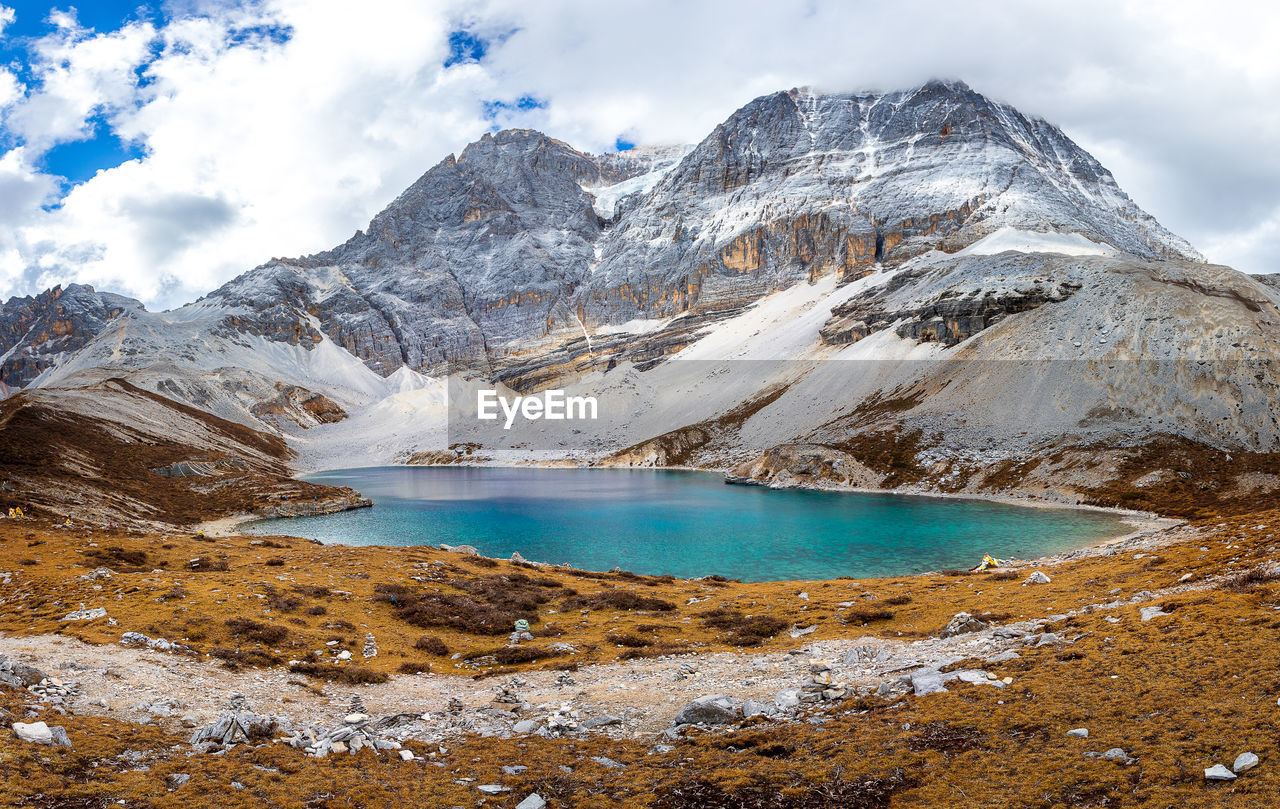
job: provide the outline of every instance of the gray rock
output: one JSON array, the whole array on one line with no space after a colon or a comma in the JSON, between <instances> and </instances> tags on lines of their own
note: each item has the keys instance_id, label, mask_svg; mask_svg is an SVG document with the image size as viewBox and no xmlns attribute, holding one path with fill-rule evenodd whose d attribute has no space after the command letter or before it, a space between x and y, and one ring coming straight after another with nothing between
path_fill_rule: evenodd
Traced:
<instances>
[{"instance_id":1,"label":"gray rock","mask_svg":"<svg viewBox=\"0 0 1280 809\"><path fill-rule=\"evenodd\" d=\"M959 635L983 630L987 628L987 624L966 612L962 612L955 615L939 635L945 639Z\"/></svg>"},{"instance_id":2,"label":"gray rock","mask_svg":"<svg viewBox=\"0 0 1280 809\"><path fill-rule=\"evenodd\" d=\"M764 715L768 713L768 708L765 704L749 699L743 702L742 708L743 718L749 718L755 716Z\"/></svg>"},{"instance_id":3,"label":"gray rock","mask_svg":"<svg viewBox=\"0 0 1280 809\"><path fill-rule=\"evenodd\" d=\"M1141 622L1147 622L1159 617L1170 615L1170 613L1165 612L1160 605L1140 608Z\"/></svg>"},{"instance_id":4,"label":"gray rock","mask_svg":"<svg viewBox=\"0 0 1280 809\"><path fill-rule=\"evenodd\" d=\"M490 795L495 795L508 792L509 788L501 785L493 784L488 784L484 785L478 785L476 788L483 793Z\"/></svg>"},{"instance_id":5,"label":"gray rock","mask_svg":"<svg viewBox=\"0 0 1280 809\"><path fill-rule=\"evenodd\" d=\"M526 719L516 722L513 727L511 732L523 735L535 732L539 727L539 723L533 720Z\"/></svg>"},{"instance_id":6,"label":"gray rock","mask_svg":"<svg viewBox=\"0 0 1280 809\"><path fill-rule=\"evenodd\" d=\"M1252 769L1258 765L1260 760L1258 756L1251 752L1246 752L1239 755L1235 760L1232 766L1232 771L1237 774L1245 772Z\"/></svg>"},{"instance_id":7,"label":"gray rock","mask_svg":"<svg viewBox=\"0 0 1280 809\"><path fill-rule=\"evenodd\" d=\"M1020 658L1020 656L1016 651L1008 650L986 658L984 662L988 664L996 664L1006 662Z\"/></svg>"},{"instance_id":8,"label":"gray rock","mask_svg":"<svg viewBox=\"0 0 1280 809\"><path fill-rule=\"evenodd\" d=\"M741 707L737 700L725 694L716 694L700 697L691 701L678 712L674 720L675 724L701 724L714 725L735 723L742 718Z\"/></svg>"},{"instance_id":9,"label":"gray rock","mask_svg":"<svg viewBox=\"0 0 1280 809\"><path fill-rule=\"evenodd\" d=\"M1041 647L1061 643L1063 642L1061 637L1054 633L1047 632L1041 634L1037 637L1034 645L1037 647Z\"/></svg>"},{"instance_id":10,"label":"gray rock","mask_svg":"<svg viewBox=\"0 0 1280 809\"><path fill-rule=\"evenodd\" d=\"M176 789L188 783L191 777L189 774L183 773L178 774L170 774L168 777L169 784L171 789Z\"/></svg>"},{"instance_id":11,"label":"gray rock","mask_svg":"<svg viewBox=\"0 0 1280 809\"><path fill-rule=\"evenodd\" d=\"M1216 764L1211 767L1204 770L1204 776L1207 781L1228 781L1237 779L1237 775L1221 764Z\"/></svg>"},{"instance_id":12,"label":"gray rock","mask_svg":"<svg viewBox=\"0 0 1280 809\"><path fill-rule=\"evenodd\" d=\"M1079 728L1067 731L1066 735L1078 738L1087 738L1089 734L1088 728Z\"/></svg>"},{"instance_id":13,"label":"gray rock","mask_svg":"<svg viewBox=\"0 0 1280 809\"><path fill-rule=\"evenodd\" d=\"M546 801L537 793L532 793L519 803L515 809L544 809L547 805Z\"/></svg>"},{"instance_id":14,"label":"gray rock","mask_svg":"<svg viewBox=\"0 0 1280 809\"><path fill-rule=\"evenodd\" d=\"M1035 571L1023 582L1023 586L1039 584L1047 584L1051 582L1051 579L1047 575L1040 571Z\"/></svg>"},{"instance_id":15,"label":"gray rock","mask_svg":"<svg viewBox=\"0 0 1280 809\"><path fill-rule=\"evenodd\" d=\"M593 756L591 760L607 768L616 769L624 768L626 765L604 756Z\"/></svg>"},{"instance_id":16,"label":"gray rock","mask_svg":"<svg viewBox=\"0 0 1280 809\"><path fill-rule=\"evenodd\" d=\"M1124 763L1128 763L1133 760L1123 748L1111 748L1104 752L1101 757L1106 760Z\"/></svg>"},{"instance_id":17,"label":"gray rock","mask_svg":"<svg viewBox=\"0 0 1280 809\"><path fill-rule=\"evenodd\" d=\"M794 688L781 690L774 697L774 703L780 710L787 711L798 707L800 703L800 690Z\"/></svg>"},{"instance_id":18,"label":"gray rock","mask_svg":"<svg viewBox=\"0 0 1280 809\"><path fill-rule=\"evenodd\" d=\"M49 726L42 721L31 723L13 722L12 729L19 739L31 743L45 745L73 747L64 728L57 726Z\"/></svg>"},{"instance_id":19,"label":"gray rock","mask_svg":"<svg viewBox=\"0 0 1280 809\"><path fill-rule=\"evenodd\" d=\"M946 691L945 684L957 678L955 673L943 673L935 669L926 669L910 674L910 682L916 696L921 696Z\"/></svg>"}]
</instances>

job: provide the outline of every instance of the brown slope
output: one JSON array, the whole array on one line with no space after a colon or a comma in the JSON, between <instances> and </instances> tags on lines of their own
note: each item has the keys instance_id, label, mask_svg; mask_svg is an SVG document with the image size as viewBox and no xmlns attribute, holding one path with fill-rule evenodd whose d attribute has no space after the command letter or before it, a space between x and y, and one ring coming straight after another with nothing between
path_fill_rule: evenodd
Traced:
<instances>
[{"instance_id":1,"label":"brown slope","mask_svg":"<svg viewBox=\"0 0 1280 809\"><path fill-rule=\"evenodd\" d=\"M237 424L139 388L121 379L110 379L85 389L29 389L0 402L0 477L5 483L5 504L28 506L36 512L99 522L190 524L239 512L275 513L283 508L334 508L361 503L356 492L292 480L286 462L292 454L282 438Z\"/></svg>"}]
</instances>

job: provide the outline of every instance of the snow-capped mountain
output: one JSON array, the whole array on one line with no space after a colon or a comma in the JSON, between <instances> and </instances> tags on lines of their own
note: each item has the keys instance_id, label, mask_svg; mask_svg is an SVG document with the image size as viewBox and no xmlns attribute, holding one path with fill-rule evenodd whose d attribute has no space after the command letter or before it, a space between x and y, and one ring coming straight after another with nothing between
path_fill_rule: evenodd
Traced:
<instances>
[{"instance_id":1,"label":"snow-capped mountain","mask_svg":"<svg viewBox=\"0 0 1280 809\"><path fill-rule=\"evenodd\" d=\"M629 446L614 461L735 466L784 445L818 441L829 449L861 431L932 428L921 448L1001 439L1028 452L1039 442L1172 433L1258 449L1280 443L1280 428L1265 413L1276 398L1274 325L1280 321L1273 291L1232 270L1206 266L1197 251L1140 209L1099 163L1056 128L954 82L932 82L907 91L823 94L793 89L752 100L697 144L592 156L532 130L491 133L429 170L351 239L330 251L295 259L274 259L180 310L151 314L131 302L103 304L57 352L46 350L25 304L11 301L0 324L0 351L41 359L6 378L51 386L84 384L112 374L231 419L291 432L302 453L336 465L342 431L359 428L362 461L390 460L440 441L446 379L495 380L525 392L555 384L613 397L624 416L588 430L564 454L597 459ZM1102 374L1118 362L1192 359L1225 363L1157 378ZM962 359L1064 362L1052 373L1010 373L1011 364L956 364ZM833 376L834 360L876 361L876 371ZM702 438L676 437L683 450L646 442L695 424ZM722 363L761 359L786 364L765 371ZM1045 409L1025 414L1015 405L1029 400ZM1224 423L1219 407L1241 415Z\"/></svg>"}]
</instances>

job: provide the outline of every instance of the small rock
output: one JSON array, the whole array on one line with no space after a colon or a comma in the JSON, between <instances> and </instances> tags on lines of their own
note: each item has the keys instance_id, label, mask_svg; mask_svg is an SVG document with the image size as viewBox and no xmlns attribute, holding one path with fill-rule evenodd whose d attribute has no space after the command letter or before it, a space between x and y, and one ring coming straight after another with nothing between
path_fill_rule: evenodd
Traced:
<instances>
[{"instance_id":1,"label":"small rock","mask_svg":"<svg viewBox=\"0 0 1280 809\"><path fill-rule=\"evenodd\" d=\"M1057 634L1047 632L1041 634L1036 641L1035 646L1040 647L1060 643L1063 641Z\"/></svg>"},{"instance_id":2,"label":"small rock","mask_svg":"<svg viewBox=\"0 0 1280 809\"><path fill-rule=\"evenodd\" d=\"M1217 764L1212 767L1204 769L1204 776L1206 780L1213 781L1226 781L1235 780L1237 776L1221 764Z\"/></svg>"},{"instance_id":3,"label":"small rock","mask_svg":"<svg viewBox=\"0 0 1280 809\"><path fill-rule=\"evenodd\" d=\"M189 782L191 775L184 773L178 774L170 774L168 777L171 789L175 789L180 787Z\"/></svg>"},{"instance_id":4,"label":"small rock","mask_svg":"<svg viewBox=\"0 0 1280 809\"><path fill-rule=\"evenodd\" d=\"M509 791L509 788L501 785L493 784L488 784L484 785L478 785L477 789L485 794L494 795L500 794Z\"/></svg>"},{"instance_id":5,"label":"small rock","mask_svg":"<svg viewBox=\"0 0 1280 809\"><path fill-rule=\"evenodd\" d=\"M1051 579L1047 575L1040 571L1035 571L1023 582L1023 586L1038 584L1047 584L1051 582Z\"/></svg>"},{"instance_id":6,"label":"small rock","mask_svg":"<svg viewBox=\"0 0 1280 809\"><path fill-rule=\"evenodd\" d=\"M944 639L959 635L983 630L987 628L987 624L966 612L962 612L955 615L939 635Z\"/></svg>"},{"instance_id":7,"label":"small rock","mask_svg":"<svg viewBox=\"0 0 1280 809\"><path fill-rule=\"evenodd\" d=\"M398 752L398 754L403 761L412 761L414 758L414 754L409 750L403 749Z\"/></svg>"},{"instance_id":8,"label":"small rock","mask_svg":"<svg viewBox=\"0 0 1280 809\"><path fill-rule=\"evenodd\" d=\"M616 769L620 769L625 767L625 765L607 757L601 756L596 756L591 759L601 765L607 768Z\"/></svg>"},{"instance_id":9,"label":"small rock","mask_svg":"<svg viewBox=\"0 0 1280 809\"><path fill-rule=\"evenodd\" d=\"M1259 764L1259 757L1251 752L1246 752L1239 755L1235 760L1232 766L1232 771L1238 774L1254 768Z\"/></svg>"},{"instance_id":10,"label":"small rock","mask_svg":"<svg viewBox=\"0 0 1280 809\"><path fill-rule=\"evenodd\" d=\"M541 796L536 793L532 793L517 805L515 809L543 809L547 806L546 802Z\"/></svg>"},{"instance_id":11,"label":"small rock","mask_svg":"<svg viewBox=\"0 0 1280 809\"><path fill-rule=\"evenodd\" d=\"M749 718L755 716L767 714L767 705L756 701L748 699L744 701L742 708L744 718Z\"/></svg>"},{"instance_id":12,"label":"small rock","mask_svg":"<svg viewBox=\"0 0 1280 809\"><path fill-rule=\"evenodd\" d=\"M1076 728L1078 729L1069 730L1066 735L1078 738L1087 738L1089 734L1088 728Z\"/></svg>"},{"instance_id":13,"label":"small rock","mask_svg":"<svg viewBox=\"0 0 1280 809\"><path fill-rule=\"evenodd\" d=\"M83 602L78 610L70 613L60 619L61 622L74 621L89 621L108 616L107 611L105 607L98 607L90 609L85 609Z\"/></svg>"},{"instance_id":14,"label":"small rock","mask_svg":"<svg viewBox=\"0 0 1280 809\"><path fill-rule=\"evenodd\" d=\"M1171 614L1163 611L1162 606L1151 606L1149 607L1144 607L1140 609L1141 619L1142 622L1147 622L1157 617L1166 616Z\"/></svg>"},{"instance_id":15,"label":"small rock","mask_svg":"<svg viewBox=\"0 0 1280 809\"><path fill-rule=\"evenodd\" d=\"M532 733L538 729L539 725L537 721L526 719L515 723L512 729L513 733L522 735Z\"/></svg>"},{"instance_id":16,"label":"small rock","mask_svg":"<svg viewBox=\"0 0 1280 809\"><path fill-rule=\"evenodd\" d=\"M675 718L675 724L706 724L711 725L736 723L741 717L741 708L737 701L725 694L713 694L694 699L678 712Z\"/></svg>"},{"instance_id":17,"label":"small rock","mask_svg":"<svg viewBox=\"0 0 1280 809\"><path fill-rule=\"evenodd\" d=\"M1111 748L1103 753L1101 757L1106 760L1127 763L1133 759L1121 748Z\"/></svg>"},{"instance_id":18,"label":"small rock","mask_svg":"<svg viewBox=\"0 0 1280 809\"><path fill-rule=\"evenodd\" d=\"M344 717L344 723L350 725L355 725L368 722L370 718L369 714L361 713L351 713Z\"/></svg>"}]
</instances>

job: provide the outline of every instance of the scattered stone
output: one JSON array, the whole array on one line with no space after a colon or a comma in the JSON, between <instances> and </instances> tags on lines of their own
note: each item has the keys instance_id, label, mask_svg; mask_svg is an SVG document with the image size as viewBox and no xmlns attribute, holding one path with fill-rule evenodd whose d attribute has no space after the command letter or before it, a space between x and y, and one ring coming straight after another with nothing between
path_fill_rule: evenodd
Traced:
<instances>
[{"instance_id":1,"label":"scattered stone","mask_svg":"<svg viewBox=\"0 0 1280 809\"><path fill-rule=\"evenodd\" d=\"M700 697L690 702L678 712L674 720L675 724L700 724L715 725L736 723L741 717L741 709L738 702L725 693Z\"/></svg>"},{"instance_id":2,"label":"scattered stone","mask_svg":"<svg viewBox=\"0 0 1280 809\"><path fill-rule=\"evenodd\" d=\"M535 732L539 728L539 723L531 719L527 719L516 722L512 729L513 733L523 735Z\"/></svg>"},{"instance_id":3,"label":"scattered stone","mask_svg":"<svg viewBox=\"0 0 1280 809\"><path fill-rule=\"evenodd\" d=\"M1131 763L1134 759L1129 756L1123 748L1112 748L1104 752L1101 757L1106 760L1124 763Z\"/></svg>"},{"instance_id":4,"label":"scattered stone","mask_svg":"<svg viewBox=\"0 0 1280 809\"><path fill-rule=\"evenodd\" d=\"M788 711L799 706L801 701L799 689L786 689L777 693L774 698L774 703L781 711Z\"/></svg>"},{"instance_id":5,"label":"scattered stone","mask_svg":"<svg viewBox=\"0 0 1280 809\"><path fill-rule=\"evenodd\" d=\"M829 672L833 669L831 662L827 660L819 659L816 658L809 661L809 668L811 673L816 674L825 672Z\"/></svg>"},{"instance_id":6,"label":"scattered stone","mask_svg":"<svg viewBox=\"0 0 1280 809\"><path fill-rule=\"evenodd\" d=\"M696 664L690 661L685 661L680 663L675 673L674 680L679 681L698 678L699 674Z\"/></svg>"},{"instance_id":7,"label":"scattered stone","mask_svg":"<svg viewBox=\"0 0 1280 809\"><path fill-rule=\"evenodd\" d=\"M1151 606L1149 607L1144 607L1140 609L1141 619L1142 622L1147 622L1157 617L1166 616L1171 614L1164 611L1161 606Z\"/></svg>"},{"instance_id":8,"label":"scattered stone","mask_svg":"<svg viewBox=\"0 0 1280 809\"><path fill-rule=\"evenodd\" d=\"M766 715L768 710L767 705L753 700L749 699L744 701L742 708L743 718L749 718L756 716Z\"/></svg>"},{"instance_id":9,"label":"scattered stone","mask_svg":"<svg viewBox=\"0 0 1280 809\"><path fill-rule=\"evenodd\" d=\"M962 612L955 615L939 635L944 639L959 635L984 630L989 625L966 612Z\"/></svg>"},{"instance_id":10,"label":"scattered stone","mask_svg":"<svg viewBox=\"0 0 1280 809\"><path fill-rule=\"evenodd\" d=\"M482 792L489 795L497 795L509 791L509 788L501 785L491 784L484 785L478 785L477 789Z\"/></svg>"},{"instance_id":11,"label":"scattered stone","mask_svg":"<svg viewBox=\"0 0 1280 809\"><path fill-rule=\"evenodd\" d=\"M59 622L78 621L89 621L107 617L107 610L103 607L97 607L87 610L82 602L79 610L72 612L61 618Z\"/></svg>"},{"instance_id":12,"label":"scattered stone","mask_svg":"<svg viewBox=\"0 0 1280 809\"><path fill-rule=\"evenodd\" d=\"M986 658L984 662L988 664L996 664L1010 661L1021 658L1016 651L1008 650Z\"/></svg>"},{"instance_id":13,"label":"scattered stone","mask_svg":"<svg viewBox=\"0 0 1280 809\"><path fill-rule=\"evenodd\" d=\"M936 669L927 669L909 674L910 682L916 696L920 696L947 691L944 684L956 678L956 673L943 673Z\"/></svg>"},{"instance_id":14,"label":"scattered stone","mask_svg":"<svg viewBox=\"0 0 1280 809\"><path fill-rule=\"evenodd\" d=\"M1235 760L1232 766L1232 771L1237 774L1245 772L1256 767L1259 763L1259 757L1255 754L1251 752L1246 752L1239 755Z\"/></svg>"},{"instance_id":15,"label":"scattered stone","mask_svg":"<svg viewBox=\"0 0 1280 809\"><path fill-rule=\"evenodd\" d=\"M44 745L72 747L71 743L64 729L57 726L51 727L42 721L31 723L14 722L12 728L19 739L31 743Z\"/></svg>"},{"instance_id":16,"label":"scattered stone","mask_svg":"<svg viewBox=\"0 0 1280 809\"><path fill-rule=\"evenodd\" d=\"M517 805L515 809L545 809L547 803L541 796L536 793L532 793Z\"/></svg>"},{"instance_id":17,"label":"scattered stone","mask_svg":"<svg viewBox=\"0 0 1280 809\"><path fill-rule=\"evenodd\" d=\"M176 789L184 785L190 781L191 775L184 773L178 774L171 774L167 777L170 784L170 789Z\"/></svg>"},{"instance_id":18,"label":"scattered stone","mask_svg":"<svg viewBox=\"0 0 1280 809\"><path fill-rule=\"evenodd\" d=\"M795 639L812 633L816 631L818 625L814 624L806 627L800 627L797 625L793 625L788 632L791 638Z\"/></svg>"},{"instance_id":19,"label":"scattered stone","mask_svg":"<svg viewBox=\"0 0 1280 809\"><path fill-rule=\"evenodd\" d=\"M1047 575L1040 571L1035 571L1023 582L1023 586L1039 584L1047 584L1051 582L1051 579Z\"/></svg>"},{"instance_id":20,"label":"scattered stone","mask_svg":"<svg viewBox=\"0 0 1280 809\"><path fill-rule=\"evenodd\" d=\"M1034 645L1037 647L1042 647L1063 642L1061 637L1054 633L1047 632L1041 634L1038 636Z\"/></svg>"},{"instance_id":21,"label":"scattered stone","mask_svg":"<svg viewBox=\"0 0 1280 809\"><path fill-rule=\"evenodd\" d=\"M0 655L0 683L15 688L26 688L40 683L47 678L46 673L31 666L9 660L5 655Z\"/></svg>"},{"instance_id":22,"label":"scattered stone","mask_svg":"<svg viewBox=\"0 0 1280 809\"><path fill-rule=\"evenodd\" d=\"M414 758L414 754L409 750L405 750L401 749L398 754L403 761L412 761Z\"/></svg>"},{"instance_id":23,"label":"scattered stone","mask_svg":"<svg viewBox=\"0 0 1280 809\"><path fill-rule=\"evenodd\" d=\"M1204 776L1207 781L1228 781L1237 779L1237 775L1221 764L1216 764L1213 767L1204 769Z\"/></svg>"},{"instance_id":24,"label":"scattered stone","mask_svg":"<svg viewBox=\"0 0 1280 809\"><path fill-rule=\"evenodd\" d=\"M596 717L591 717L581 723L581 727L586 730L596 729L597 728L622 724L622 718L610 715L603 715Z\"/></svg>"},{"instance_id":25,"label":"scattered stone","mask_svg":"<svg viewBox=\"0 0 1280 809\"><path fill-rule=\"evenodd\" d=\"M624 768L626 765L604 756L594 756L591 760L607 768L616 769Z\"/></svg>"},{"instance_id":26,"label":"scattered stone","mask_svg":"<svg viewBox=\"0 0 1280 809\"><path fill-rule=\"evenodd\" d=\"M1066 735L1078 738L1087 738L1089 734L1088 728L1076 728L1078 729L1069 730Z\"/></svg>"}]
</instances>

